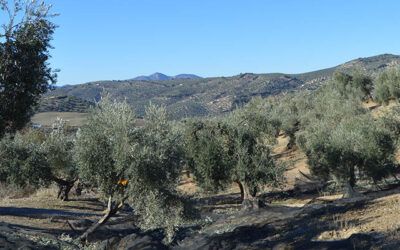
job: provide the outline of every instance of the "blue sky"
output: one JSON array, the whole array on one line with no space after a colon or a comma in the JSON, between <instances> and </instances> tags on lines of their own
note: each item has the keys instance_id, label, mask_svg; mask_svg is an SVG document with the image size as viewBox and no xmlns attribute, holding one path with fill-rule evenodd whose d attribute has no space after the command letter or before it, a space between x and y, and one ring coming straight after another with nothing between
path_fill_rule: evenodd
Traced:
<instances>
[{"instance_id":1,"label":"blue sky","mask_svg":"<svg viewBox=\"0 0 400 250\"><path fill-rule=\"evenodd\" d=\"M381 1L281 0L249 0L245 1L223 0L52 0L54 12L61 14L53 20L59 26L54 36L51 66L60 69L58 85L75 84L98 80L124 79L160 72L170 75L182 73L193 73L204 77L211 76L230 76L245 72L264 73L276 72L293 73L300 73L333 66L352 59L385 53L400 54L400 1Z\"/></svg>"}]
</instances>

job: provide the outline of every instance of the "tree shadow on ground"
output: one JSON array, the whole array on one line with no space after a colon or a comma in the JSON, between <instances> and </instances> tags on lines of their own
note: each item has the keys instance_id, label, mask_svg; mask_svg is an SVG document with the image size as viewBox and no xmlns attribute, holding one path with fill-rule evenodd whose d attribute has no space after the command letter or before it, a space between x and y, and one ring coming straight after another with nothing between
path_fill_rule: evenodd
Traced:
<instances>
[{"instance_id":1,"label":"tree shadow on ground","mask_svg":"<svg viewBox=\"0 0 400 250\"><path fill-rule=\"evenodd\" d=\"M73 212L57 209L46 209L36 208L22 207L24 208L18 207L0 207L0 216L13 216L22 217L37 218L60 217L97 217L102 215L100 214L89 213L77 212Z\"/></svg>"},{"instance_id":2,"label":"tree shadow on ground","mask_svg":"<svg viewBox=\"0 0 400 250\"><path fill-rule=\"evenodd\" d=\"M175 248L178 249L240 249L244 248L255 249L270 249L276 247L280 247L276 249L370 249L374 247L380 248L385 242L385 236L376 232L366 233L356 233L347 238L337 238L337 240L326 241L324 237L319 237L322 233L332 231L334 232L342 230L344 226L351 226L367 223L373 218L361 219L351 219L344 222L340 221L341 216L349 211L356 212L365 208L375 202L374 199L394 194L399 193L400 189L393 189L384 191L367 193L361 198L355 199L328 201L314 199L313 201L301 208L297 208L275 205L265 210L260 210L256 212L240 213L233 215L231 221L224 218L209 227L208 232L205 228L202 233L190 236L179 243ZM231 225L236 221L240 221L235 225Z\"/></svg>"},{"instance_id":3,"label":"tree shadow on ground","mask_svg":"<svg viewBox=\"0 0 400 250\"><path fill-rule=\"evenodd\" d=\"M205 205L214 205L233 204L240 204L241 202L240 193L230 193L228 194L221 194L208 197L204 197L196 199L196 201L198 204Z\"/></svg>"},{"instance_id":4,"label":"tree shadow on ground","mask_svg":"<svg viewBox=\"0 0 400 250\"><path fill-rule=\"evenodd\" d=\"M79 210L83 210L96 212L100 212L104 211L105 206L102 207L104 208L99 209L101 208L94 208L81 206L65 205L62 207L66 208Z\"/></svg>"},{"instance_id":5,"label":"tree shadow on ground","mask_svg":"<svg viewBox=\"0 0 400 250\"><path fill-rule=\"evenodd\" d=\"M43 233L51 235L55 235L68 234L72 235L76 233L71 229L66 227L57 229L51 228L45 228L29 226L17 224L9 223L1 223L0 221L0 231L5 231L3 232L10 231L18 231L22 230L23 232L35 234L38 233Z\"/></svg>"}]
</instances>

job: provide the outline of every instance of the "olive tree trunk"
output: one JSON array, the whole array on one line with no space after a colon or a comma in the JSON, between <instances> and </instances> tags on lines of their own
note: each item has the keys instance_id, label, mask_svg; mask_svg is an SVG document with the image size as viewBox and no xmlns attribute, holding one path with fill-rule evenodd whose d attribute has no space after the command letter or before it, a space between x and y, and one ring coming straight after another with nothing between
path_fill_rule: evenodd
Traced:
<instances>
[{"instance_id":1,"label":"olive tree trunk","mask_svg":"<svg viewBox=\"0 0 400 250\"><path fill-rule=\"evenodd\" d=\"M243 190L243 198L241 206L242 211L243 210L252 210L261 208L266 206L264 202L256 196L256 192L255 190L251 190L249 187L246 183L241 183Z\"/></svg>"},{"instance_id":2,"label":"olive tree trunk","mask_svg":"<svg viewBox=\"0 0 400 250\"><path fill-rule=\"evenodd\" d=\"M355 173L355 169L353 165L352 167L350 167L349 171L350 177L349 175L349 180L344 187L343 191L343 195L342 197L343 199L347 199L357 197L361 196L360 195L360 193L356 190L354 189L356 182Z\"/></svg>"},{"instance_id":3,"label":"olive tree trunk","mask_svg":"<svg viewBox=\"0 0 400 250\"><path fill-rule=\"evenodd\" d=\"M242 203L244 199L244 189L242 184L240 184L242 183L238 181L234 181L238 184L240 190L241 200Z\"/></svg>"},{"instance_id":4,"label":"olive tree trunk","mask_svg":"<svg viewBox=\"0 0 400 250\"><path fill-rule=\"evenodd\" d=\"M68 200L69 193L76 181L76 179L69 181L54 177L53 181L54 180L57 183L58 187L58 189L57 198L62 200L63 201L68 201Z\"/></svg>"}]
</instances>

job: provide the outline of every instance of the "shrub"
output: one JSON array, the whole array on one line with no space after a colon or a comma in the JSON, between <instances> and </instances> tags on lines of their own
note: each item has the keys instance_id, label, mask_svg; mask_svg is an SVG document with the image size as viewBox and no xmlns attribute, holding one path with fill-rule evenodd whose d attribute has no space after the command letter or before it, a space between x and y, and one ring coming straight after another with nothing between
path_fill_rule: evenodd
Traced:
<instances>
[{"instance_id":1,"label":"shrub","mask_svg":"<svg viewBox=\"0 0 400 250\"><path fill-rule=\"evenodd\" d=\"M36 188L40 186L49 184L51 180L51 169L46 157L46 151L41 146L31 141L24 140L23 135L17 134L15 138L5 137L0 141L0 181L10 184L14 184L18 186L23 187L30 185Z\"/></svg>"}]
</instances>

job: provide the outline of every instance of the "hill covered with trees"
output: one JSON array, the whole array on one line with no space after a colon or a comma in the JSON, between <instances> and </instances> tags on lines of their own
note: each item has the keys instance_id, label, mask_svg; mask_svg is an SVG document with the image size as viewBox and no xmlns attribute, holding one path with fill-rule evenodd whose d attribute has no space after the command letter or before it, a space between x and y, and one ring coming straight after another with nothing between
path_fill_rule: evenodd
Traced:
<instances>
[{"instance_id":1,"label":"hill covered with trees","mask_svg":"<svg viewBox=\"0 0 400 250\"><path fill-rule=\"evenodd\" d=\"M74 96L91 102L100 100L101 96L106 93L118 101L126 101L140 116L144 116L144 111L149 102L166 105L168 113L175 119L186 117L213 116L232 111L236 106L247 102L252 98L258 96L264 97L272 95L283 95L301 90L312 90L331 80L335 71L351 72L355 69L361 69L373 77L382 70L395 67L400 64L400 56L387 54L357 59L334 67L301 74L285 74L281 73L261 74L246 73L230 77L220 77L193 79L154 80L146 81L127 80L111 81L99 81L76 85L72 85L58 88L48 93L44 97L63 95Z\"/></svg>"},{"instance_id":2,"label":"hill covered with trees","mask_svg":"<svg viewBox=\"0 0 400 250\"><path fill-rule=\"evenodd\" d=\"M92 102L78 97L66 95L57 95L55 96L50 96L41 98L40 102L36 109L36 113L49 112L75 112L84 113L88 112L88 108L95 104Z\"/></svg>"}]
</instances>

